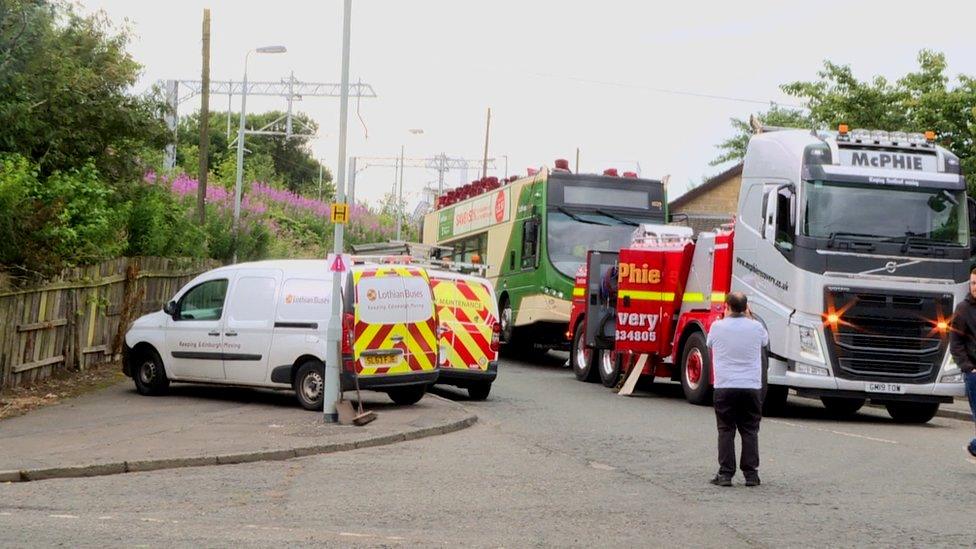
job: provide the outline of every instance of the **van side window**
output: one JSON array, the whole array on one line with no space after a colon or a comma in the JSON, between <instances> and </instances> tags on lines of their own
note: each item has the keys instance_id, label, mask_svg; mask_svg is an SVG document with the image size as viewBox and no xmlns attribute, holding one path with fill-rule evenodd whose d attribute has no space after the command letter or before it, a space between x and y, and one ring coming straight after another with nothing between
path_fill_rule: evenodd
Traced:
<instances>
[{"instance_id":1,"label":"van side window","mask_svg":"<svg viewBox=\"0 0 976 549\"><path fill-rule=\"evenodd\" d=\"M538 252L539 220L536 216L523 221L522 232L522 242L521 265L521 269L534 268L536 264L536 259Z\"/></svg>"},{"instance_id":2,"label":"van side window","mask_svg":"<svg viewBox=\"0 0 976 549\"><path fill-rule=\"evenodd\" d=\"M218 279L204 282L189 290L179 301L177 320L217 320L221 318L228 285L228 279Z\"/></svg>"}]
</instances>

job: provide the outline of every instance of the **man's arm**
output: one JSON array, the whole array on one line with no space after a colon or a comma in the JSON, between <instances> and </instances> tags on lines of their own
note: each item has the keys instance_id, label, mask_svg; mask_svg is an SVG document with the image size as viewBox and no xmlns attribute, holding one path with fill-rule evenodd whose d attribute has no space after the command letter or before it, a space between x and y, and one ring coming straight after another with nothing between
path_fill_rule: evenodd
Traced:
<instances>
[{"instance_id":1,"label":"man's arm","mask_svg":"<svg viewBox=\"0 0 976 549\"><path fill-rule=\"evenodd\" d=\"M966 346L967 340L973 337L964 318L967 306L964 301L957 307L953 316L949 337L949 350L957 366L964 372L970 372L974 370L974 365L966 350Z\"/></svg>"}]
</instances>

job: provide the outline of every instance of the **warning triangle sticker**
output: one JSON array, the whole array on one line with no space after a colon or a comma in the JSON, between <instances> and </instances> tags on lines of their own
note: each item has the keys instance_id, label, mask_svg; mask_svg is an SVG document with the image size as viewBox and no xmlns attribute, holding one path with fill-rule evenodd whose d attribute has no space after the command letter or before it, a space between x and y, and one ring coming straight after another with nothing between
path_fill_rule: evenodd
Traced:
<instances>
[{"instance_id":1,"label":"warning triangle sticker","mask_svg":"<svg viewBox=\"0 0 976 549\"><path fill-rule=\"evenodd\" d=\"M342 254L335 255L332 263L330 269L333 272L344 272L346 269L345 264L342 258Z\"/></svg>"}]
</instances>

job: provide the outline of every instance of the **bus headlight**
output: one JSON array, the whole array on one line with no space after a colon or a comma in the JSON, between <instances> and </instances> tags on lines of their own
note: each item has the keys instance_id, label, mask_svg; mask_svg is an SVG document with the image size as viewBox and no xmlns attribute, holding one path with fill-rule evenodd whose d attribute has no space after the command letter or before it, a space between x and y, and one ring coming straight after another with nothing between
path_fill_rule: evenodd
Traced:
<instances>
[{"instance_id":1,"label":"bus headlight","mask_svg":"<svg viewBox=\"0 0 976 549\"><path fill-rule=\"evenodd\" d=\"M940 380L943 383L963 383L963 374L956 364L951 354L947 352L943 365Z\"/></svg>"},{"instance_id":2,"label":"bus headlight","mask_svg":"<svg viewBox=\"0 0 976 549\"><path fill-rule=\"evenodd\" d=\"M808 326L798 326L800 354L805 358L820 363L824 363L823 353L817 335L817 330Z\"/></svg>"}]
</instances>

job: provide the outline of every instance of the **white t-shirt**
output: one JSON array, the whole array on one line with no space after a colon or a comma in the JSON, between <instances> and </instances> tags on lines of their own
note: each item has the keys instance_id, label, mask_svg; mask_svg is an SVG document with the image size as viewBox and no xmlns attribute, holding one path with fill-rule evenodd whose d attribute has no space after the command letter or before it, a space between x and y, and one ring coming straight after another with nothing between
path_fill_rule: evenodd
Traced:
<instances>
[{"instance_id":1,"label":"white t-shirt","mask_svg":"<svg viewBox=\"0 0 976 549\"><path fill-rule=\"evenodd\" d=\"M762 347L768 344L768 335L762 324L755 320L744 317L728 317L718 321L712 325L707 337L707 345L712 351L712 362L714 371L715 389L728 388L762 389L762 366L761 355Z\"/></svg>"}]
</instances>

